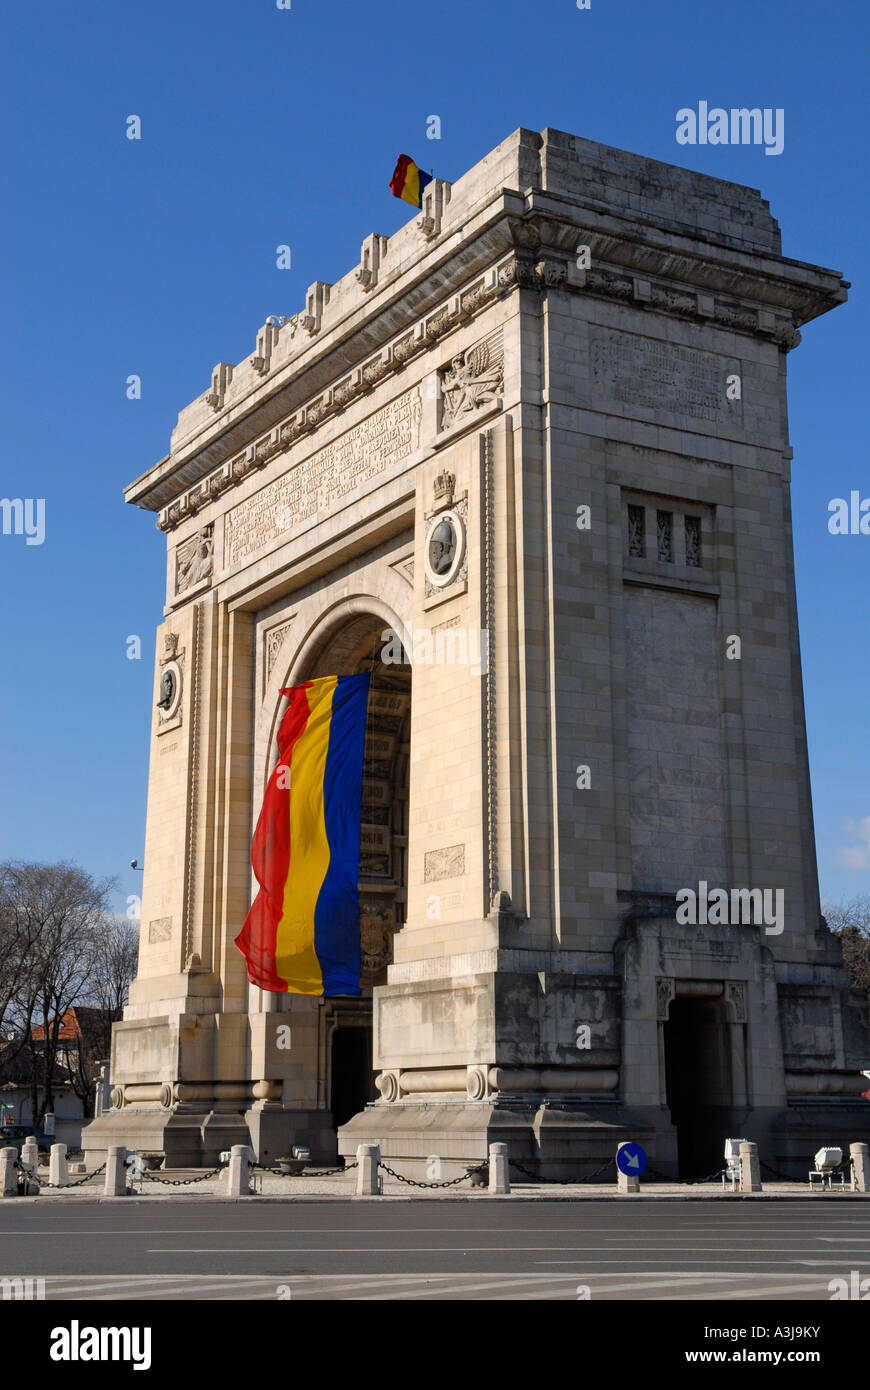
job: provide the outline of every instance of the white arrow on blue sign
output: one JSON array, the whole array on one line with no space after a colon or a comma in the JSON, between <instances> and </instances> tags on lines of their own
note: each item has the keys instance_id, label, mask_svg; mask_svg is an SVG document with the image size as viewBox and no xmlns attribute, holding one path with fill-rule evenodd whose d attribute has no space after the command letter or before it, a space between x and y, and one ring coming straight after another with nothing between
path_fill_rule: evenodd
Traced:
<instances>
[{"instance_id":1,"label":"white arrow on blue sign","mask_svg":"<svg viewBox=\"0 0 870 1390\"><path fill-rule=\"evenodd\" d=\"M626 1143L618 1150L616 1160L617 1166L621 1172L629 1176L639 1176L647 1166L647 1156L644 1150L638 1143Z\"/></svg>"}]
</instances>

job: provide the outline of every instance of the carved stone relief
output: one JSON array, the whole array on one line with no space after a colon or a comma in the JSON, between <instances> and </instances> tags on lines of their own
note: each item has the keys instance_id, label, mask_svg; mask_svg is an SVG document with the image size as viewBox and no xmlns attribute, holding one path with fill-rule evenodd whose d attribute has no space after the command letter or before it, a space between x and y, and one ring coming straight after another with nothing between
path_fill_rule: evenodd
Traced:
<instances>
[{"instance_id":1,"label":"carved stone relief","mask_svg":"<svg viewBox=\"0 0 870 1390\"><path fill-rule=\"evenodd\" d=\"M442 399L441 428L446 429L485 406L494 404L499 398L504 382L504 354L502 329L498 330L465 351L454 355L450 365L440 373Z\"/></svg>"},{"instance_id":2,"label":"carved stone relief","mask_svg":"<svg viewBox=\"0 0 870 1390\"><path fill-rule=\"evenodd\" d=\"M288 633L294 622L290 619L267 631L264 642L265 650L265 678L267 682L270 678L276 661Z\"/></svg>"},{"instance_id":3,"label":"carved stone relief","mask_svg":"<svg viewBox=\"0 0 870 1390\"><path fill-rule=\"evenodd\" d=\"M424 858L424 881L429 882L461 876L465 874L465 845L461 844L426 852Z\"/></svg>"},{"instance_id":4,"label":"carved stone relief","mask_svg":"<svg viewBox=\"0 0 870 1390\"><path fill-rule=\"evenodd\" d=\"M150 920L148 936L149 944L153 944L170 940L172 929L172 916Z\"/></svg>"},{"instance_id":5,"label":"carved stone relief","mask_svg":"<svg viewBox=\"0 0 870 1390\"><path fill-rule=\"evenodd\" d=\"M175 593L176 597L211 578L213 566L213 523L202 528L192 537L178 546L175 555Z\"/></svg>"},{"instance_id":6,"label":"carved stone relief","mask_svg":"<svg viewBox=\"0 0 870 1390\"><path fill-rule=\"evenodd\" d=\"M673 978L667 977L656 977L656 1016L658 1021L664 1021L668 1020L670 1003L675 996L675 984Z\"/></svg>"},{"instance_id":7,"label":"carved stone relief","mask_svg":"<svg viewBox=\"0 0 870 1390\"><path fill-rule=\"evenodd\" d=\"M727 982L725 988L726 998L732 1006L734 1022L747 1023L746 1004L746 987L744 982Z\"/></svg>"}]
</instances>

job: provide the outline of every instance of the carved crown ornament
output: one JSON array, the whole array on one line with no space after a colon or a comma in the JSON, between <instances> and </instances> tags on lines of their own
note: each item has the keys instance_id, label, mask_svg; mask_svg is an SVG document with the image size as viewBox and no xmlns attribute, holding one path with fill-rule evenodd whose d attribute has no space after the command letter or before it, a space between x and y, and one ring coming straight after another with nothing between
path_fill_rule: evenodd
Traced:
<instances>
[{"instance_id":1,"label":"carved crown ornament","mask_svg":"<svg viewBox=\"0 0 870 1390\"><path fill-rule=\"evenodd\" d=\"M437 507L452 507L456 480L455 475L447 469L437 475L433 487L434 499Z\"/></svg>"},{"instance_id":2,"label":"carved crown ornament","mask_svg":"<svg viewBox=\"0 0 870 1390\"><path fill-rule=\"evenodd\" d=\"M378 384L495 301L518 288L543 293L553 289L642 304L670 315L698 320L772 339L785 352L799 344L801 335L792 322L765 309L724 300L696 290L639 277L596 261L594 233L538 216L534 219L512 219L509 225L514 248L493 267L407 329L375 355L289 415L266 434L221 465L159 513L156 523L159 530L169 531L294 444ZM577 271L575 261L576 246L585 235L592 244L592 268ZM324 288L320 299L313 295L308 317L321 312L326 296ZM214 405L222 399L222 392L214 388L211 394ZM471 375L471 365L463 361L455 366Z\"/></svg>"}]
</instances>

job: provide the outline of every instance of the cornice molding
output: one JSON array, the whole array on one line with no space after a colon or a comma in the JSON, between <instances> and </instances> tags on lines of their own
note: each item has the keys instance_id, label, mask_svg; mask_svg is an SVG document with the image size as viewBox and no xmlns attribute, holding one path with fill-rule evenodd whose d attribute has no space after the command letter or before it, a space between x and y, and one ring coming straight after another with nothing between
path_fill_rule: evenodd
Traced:
<instances>
[{"instance_id":1,"label":"cornice molding","mask_svg":"<svg viewBox=\"0 0 870 1390\"><path fill-rule=\"evenodd\" d=\"M544 295L553 291L598 297L764 339L786 352L802 341L790 307L795 292L777 294L777 268L793 264L774 256L765 276L762 256L748 256L721 245L715 261L630 239L622 230L622 250L633 250L644 275L627 274L625 265L604 264L598 259L595 232L554 216L535 213L523 217L505 216L500 224L508 248L497 263L405 328L375 354L313 396L219 466L205 465L202 479L159 512L157 527L168 532L313 432L462 325L472 321L497 300L517 290ZM799 267L816 275L813 298L828 297L828 308L846 295L834 273ZM709 291L715 278L724 290L737 279L734 260L740 260L741 285L766 288L760 303ZM676 265L685 276L700 268L701 290L691 280L651 276L650 265ZM586 236L592 247L592 264L588 270L577 270L578 239ZM147 492L137 499L137 505L149 507ZM160 479L160 491L166 492L167 474Z\"/></svg>"}]
</instances>

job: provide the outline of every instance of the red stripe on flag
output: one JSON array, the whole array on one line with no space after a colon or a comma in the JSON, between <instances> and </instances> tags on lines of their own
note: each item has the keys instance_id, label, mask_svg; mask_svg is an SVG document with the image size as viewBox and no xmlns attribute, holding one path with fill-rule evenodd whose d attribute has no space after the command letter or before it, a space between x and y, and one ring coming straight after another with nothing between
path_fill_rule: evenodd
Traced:
<instances>
[{"instance_id":1,"label":"red stripe on flag","mask_svg":"<svg viewBox=\"0 0 870 1390\"><path fill-rule=\"evenodd\" d=\"M275 959L277 927L282 915L284 890L290 863L289 768L294 746L305 730L310 712L306 691L312 682L306 682L299 686L280 691L291 700L278 730L278 761L268 781L251 848L251 861L260 889L235 942L247 960L248 981L264 989L277 992L286 992L286 981L276 974Z\"/></svg>"},{"instance_id":2,"label":"red stripe on flag","mask_svg":"<svg viewBox=\"0 0 870 1390\"><path fill-rule=\"evenodd\" d=\"M408 174L408 168L415 163L410 156L403 154L399 156L389 187L396 198L402 198Z\"/></svg>"}]
</instances>

